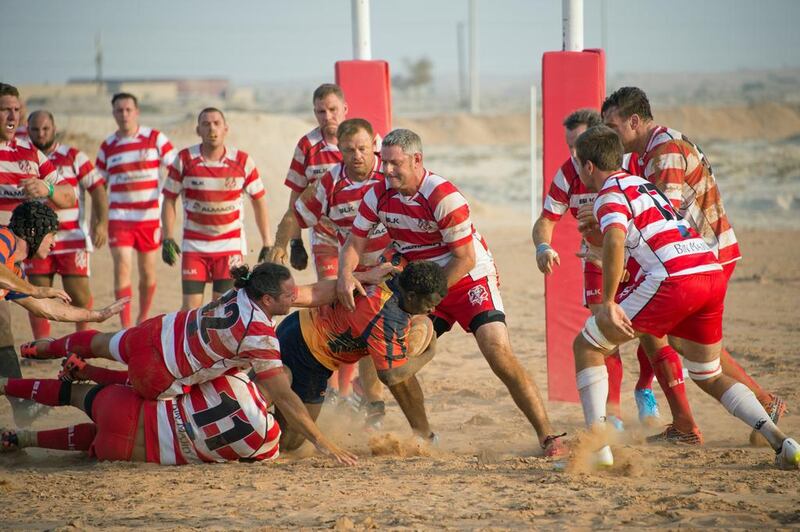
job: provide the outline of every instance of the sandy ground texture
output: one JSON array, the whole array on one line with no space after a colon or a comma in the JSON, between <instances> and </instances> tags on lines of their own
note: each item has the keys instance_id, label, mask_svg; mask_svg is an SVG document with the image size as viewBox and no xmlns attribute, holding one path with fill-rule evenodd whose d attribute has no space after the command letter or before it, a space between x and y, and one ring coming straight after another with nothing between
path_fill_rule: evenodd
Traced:
<instances>
[{"instance_id":1,"label":"sandy ground texture","mask_svg":"<svg viewBox=\"0 0 800 532\"><path fill-rule=\"evenodd\" d=\"M80 454L35 449L0 457L0 528L9 529L128 528L138 526L168 529L216 528L221 529L285 528L386 529L471 528L478 529L644 526L749 528L800 526L800 473L774 470L769 449L747 447L749 430L693 385L687 386L691 401L707 442L704 447L645 446L632 399L636 357L628 348L623 355L629 373L623 384L624 415L628 430L616 446L617 465L608 472L590 473L576 461L564 471L557 460L543 458L532 431L488 367L470 337L458 330L445 336L436 357L421 374L429 416L442 441L436 448L422 448L415 444L396 404L389 400L385 433L366 434L359 422L329 407L323 411L321 426L361 457L356 467L341 467L309 451L283 456L275 463L172 467L92 462ZM731 282L726 324L727 346L762 384L786 397L792 411L780 424L790 433L800 435L799 396L794 369L798 359L797 302L800 298L798 232L741 231L744 259ZM498 209L485 209L475 216L500 265L512 341L517 353L542 390L546 391L542 278L534 266L525 218L504 216ZM556 427L574 438L581 432L582 416L579 405L551 403L548 410ZM62 407L37 421L36 427L53 427L85 420L81 411ZM108 288L95 296L102 303L110 298L109 258L102 252L96 257L94 283ZM178 283L161 282L155 310L164 311L178 306ZM55 375L57 362L45 362L24 370L27 375ZM23 314L15 312L13 318L22 341L29 335ZM10 423L10 408L4 400L0 404L0 426ZM176 275L161 264L159 270L165 280ZM53 332L63 334L70 328L58 324Z\"/></svg>"}]
</instances>

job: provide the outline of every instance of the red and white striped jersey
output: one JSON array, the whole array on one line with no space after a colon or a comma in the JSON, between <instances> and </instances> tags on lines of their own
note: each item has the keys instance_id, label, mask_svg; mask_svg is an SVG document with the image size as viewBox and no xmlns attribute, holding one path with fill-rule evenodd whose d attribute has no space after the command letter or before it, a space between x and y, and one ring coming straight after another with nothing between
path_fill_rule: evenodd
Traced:
<instances>
[{"instance_id":1,"label":"red and white striped jersey","mask_svg":"<svg viewBox=\"0 0 800 532\"><path fill-rule=\"evenodd\" d=\"M339 163L323 175L314 185L314 195L303 195L295 202L295 215L301 227L314 227L324 215L336 225L340 248L349 235L363 197L371 187L385 179L384 175L380 172L381 162L380 157L376 155L371 174L362 181L354 181L348 177L344 163ZM381 254L392 242L383 224L378 224L370 230L365 254L361 257L360 264L364 266L372 266L378 264Z\"/></svg>"},{"instance_id":2,"label":"red and white striped jersey","mask_svg":"<svg viewBox=\"0 0 800 532\"><path fill-rule=\"evenodd\" d=\"M282 370L279 344L275 331L275 323L249 298L244 290L234 289L201 308L161 315L161 352L166 368L176 381L158 397L165 398L180 394L183 386L205 382L236 369L254 369L257 378L266 378Z\"/></svg>"},{"instance_id":3,"label":"red and white striped jersey","mask_svg":"<svg viewBox=\"0 0 800 532\"><path fill-rule=\"evenodd\" d=\"M680 132L663 126L657 126L652 133L640 162L644 171L642 176L662 190L677 211L701 236L718 257L721 264L726 264L740 259L741 255L736 237L725 212L720 192L709 161L701 150Z\"/></svg>"},{"instance_id":4,"label":"red and white striped jersey","mask_svg":"<svg viewBox=\"0 0 800 532\"><path fill-rule=\"evenodd\" d=\"M25 137L19 137L0 145L0 225L7 225L10 220L11 213L16 206L27 198L19 187L22 179L35 178L42 179L51 185L63 184L63 180L59 175L51 161Z\"/></svg>"},{"instance_id":5,"label":"red and white striped jersey","mask_svg":"<svg viewBox=\"0 0 800 532\"><path fill-rule=\"evenodd\" d=\"M559 221L568 208L572 215L577 218L578 209L583 205L593 202L597 194L588 190L579 177L577 164L571 156L563 164L552 180L548 193L543 202L542 216L554 222ZM630 153L626 153L623 158L623 169L633 175L639 175L638 158Z\"/></svg>"},{"instance_id":6,"label":"red and white striped jersey","mask_svg":"<svg viewBox=\"0 0 800 532\"><path fill-rule=\"evenodd\" d=\"M29 141L28 129L27 125L19 125L15 131L15 138L21 138L28 139Z\"/></svg>"},{"instance_id":7,"label":"red and white striped jersey","mask_svg":"<svg viewBox=\"0 0 800 532\"><path fill-rule=\"evenodd\" d=\"M89 236L85 208L85 191L92 191L99 186L103 186L105 182L100 174L86 155L75 148L59 143L48 156L49 160L53 163L63 181L72 186L77 200L72 208L59 209L53 206L59 218L59 231L56 237L56 242L51 254L65 253L80 250L92 251L93 247Z\"/></svg>"},{"instance_id":8,"label":"red and white striped jersey","mask_svg":"<svg viewBox=\"0 0 800 532\"><path fill-rule=\"evenodd\" d=\"M642 178L620 171L607 178L594 203L594 212L603 235L611 228L619 228L626 233L625 247L628 254L639 264L643 275L663 278L722 270L712 251L689 223L678 215L666 197L651 183Z\"/></svg>"},{"instance_id":9,"label":"red and white striped jersey","mask_svg":"<svg viewBox=\"0 0 800 532\"><path fill-rule=\"evenodd\" d=\"M182 465L190 463L236 461L242 459L258 461L276 459L279 455L280 427L267 410L268 404L255 385L243 371L235 374L220 376L208 382L192 386L188 393L171 399L144 402L145 430L145 442L147 461L168 465Z\"/></svg>"},{"instance_id":10,"label":"red and white striped jersey","mask_svg":"<svg viewBox=\"0 0 800 532\"><path fill-rule=\"evenodd\" d=\"M205 255L229 255L237 252L246 255L247 249L244 228L244 212L243 195L247 194L251 199L258 199L265 195L265 189L253 159L246 153L233 148L226 148L224 155L219 161L208 161L203 158L199 144L180 151L170 167L163 189L164 196L171 197L183 196L184 224L182 251L192 253L201 253Z\"/></svg>"},{"instance_id":11,"label":"red and white striped jersey","mask_svg":"<svg viewBox=\"0 0 800 532\"><path fill-rule=\"evenodd\" d=\"M405 196L392 189L386 179L372 186L364 197L352 227L352 234L364 238L381 222L394 242L394 247L408 260L432 260L444 268L452 257L451 249L466 245L473 245L477 262L468 275L475 279L496 274L493 258L484 240L471 223L469 207L465 198L452 183L442 177L425 170L418 192L411 196Z\"/></svg>"},{"instance_id":12,"label":"red and white striped jersey","mask_svg":"<svg viewBox=\"0 0 800 532\"><path fill-rule=\"evenodd\" d=\"M160 200L159 167L171 164L176 154L172 145L166 136L157 130L141 126L133 137L120 137L114 132L100 145L95 165L108 184L109 198L109 222L139 224L146 222L150 225L158 225L160 218Z\"/></svg>"}]
</instances>

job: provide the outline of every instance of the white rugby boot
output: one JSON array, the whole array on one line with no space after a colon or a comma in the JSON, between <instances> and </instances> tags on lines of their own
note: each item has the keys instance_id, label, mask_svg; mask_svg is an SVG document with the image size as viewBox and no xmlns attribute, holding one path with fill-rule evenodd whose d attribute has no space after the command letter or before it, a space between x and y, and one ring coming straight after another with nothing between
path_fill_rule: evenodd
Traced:
<instances>
[{"instance_id":1,"label":"white rugby boot","mask_svg":"<svg viewBox=\"0 0 800 532\"><path fill-rule=\"evenodd\" d=\"M778 468L784 470L792 470L800 468L800 444L792 438L786 438L783 442L779 451L776 452L775 463Z\"/></svg>"}]
</instances>

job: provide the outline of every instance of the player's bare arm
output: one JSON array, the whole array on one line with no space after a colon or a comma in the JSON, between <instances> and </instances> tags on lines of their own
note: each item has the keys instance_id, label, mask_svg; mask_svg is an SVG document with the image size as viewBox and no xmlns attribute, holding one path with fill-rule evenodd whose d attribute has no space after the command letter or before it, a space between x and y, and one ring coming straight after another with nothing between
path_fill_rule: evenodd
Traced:
<instances>
[{"instance_id":1,"label":"player's bare arm","mask_svg":"<svg viewBox=\"0 0 800 532\"><path fill-rule=\"evenodd\" d=\"M52 185L41 179L36 178L22 179L19 187L29 199L36 199L49 198L54 205L59 208L69 208L75 205L76 199L74 191L72 186L68 184Z\"/></svg>"},{"instance_id":2,"label":"player's bare arm","mask_svg":"<svg viewBox=\"0 0 800 532\"><path fill-rule=\"evenodd\" d=\"M532 232L532 239L535 247L537 266L542 273L548 274L552 273L554 265L560 265L560 259L558 253L551 247L552 235L556 222L541 215L535 223Z\"/></svg>"},{"instance_id":3,"label":"player's bare arm","mask_svg":"<svg viewBox=\"0 0 800 532\"><path fill-rule=\"evenodd\" d=\"M262 244L262 248L259 254L259 262L266 259L272 246L272 242L267 203L265 194L258 198L251 198L251 203L253 208L256 225L260 235Z\"/></svg>"},{"instance_id":4,"label":"player's bare arm","mask_svg":"<svg viewBox=\"0 0 800 532\"><path fill-rule=\"evenodd\" d=\"M90 234L93 245L97 248L101 248L106 244L108 237L108 196L106 188L102 186L96 186L90 193L92 203L91 226Z\"/></svg>"},{"instance_id":5,"label":"player's bare arm","mask_svg":"<svg viewBox=\"0 0 800 532\"><path fill-rule=\"evenodd\" d=\"M7 268L0 266L0 288L11 291L30 296L36 299L56 298L70 303L71 298L64 290L51 287L42 287L33 285L23 278L17 276Z\"/></svg>"},{"instance_id":6,"label":"player's bare arm","mask_svg":"<svg viewBox=\"0 0 800 532\"><path fill-rule=\"evenodd\" d=\"M25 298L14 301L33 314L39 317L54 321L65 322L102 322L119 313L130 300L129 296L118 300L108 306L101 309L91 310L72 306L59 299L53 298L45 299Z\"/></svg>"},{"instance_id":7,"label":"player's bare arm","mask_svg":"<svg viewBox=\"0 0 800 532\"><path fill-rule=\"evenodd\" d=\"M470 239L466 244L450 249L452 257L444 268L444 272L447 279L448 288L454 285L472 270L475 265L476 259L474 247Z\"/></svg>"},{"instance_id":8,"label":"player's bare arm","mask_svg":"<svg viewBox=\"0 0 800 532\"><path fill-rule=\"evenodd\" d=\"M625 241L625 232L617 227L611 227L606 231L603 241L603 259L602 263L603 273L603 302L598 313L598 325L609 340L613 342L620 342L633 338L635 334L628 317L615 301L615 297L619 283L625 269L624 247Z\"/></svg>"},{"instance_id":9,"label":"player's bare arm","mask_svg":"<svg viewBox=\"0 0 800 532\"><path fill-rule=\"evenodd\" d=\"M425 350L417 356L410 357L406 363L398 367L386 370L377 370L380 381L391 389L395 386L405 381L420 371L426 364L432 360L435 354L436 336L434 335L431 339L429 344Z\"/></svg>"},{"instance_id":10,"label":"player's bare arm","mask_svg":"<svg viewBox=\"0 0 800 532\"><path fill-rule=\"evenodd\" d=\"M351 233L347 239L339 254L339 273L337 281L337 295L340 302L349 310L353 310L355 307L353 292L357 291L363 294L364 290L360 283L353 274L366 248L367 242L367 238L359 237Z\"/></svg>"},{"instance_id":11,"label":"player's bare arm","mask_svg":"<svg viewBox=\"0 0 800 532\"><path fill-rule=\"evenodd\" d=\"M329 279L331 280L324 280L308 285L302 285L297 287L296 299L293 303L293 307L316 307L334 302L337 298L337 280ZM398 269L390 263L383 263L362 272L356 272L353 274L357 281L363 285L370 285L379 284L384 281L392 274L398 272Z\"/></svg>"},{"instance_id":12,"label":"player's bare arm","mask_svg":"<svg viewBox=\"0 0 800 532\"><path fill-rule=\"evenodd\" d=\"M305 406L300 399L291 389L287 375L283 372L279 372L266 379L257 380L257 386L275 403L276 407L287 420L294 430L301 434L314 445L322 453L332 457L342 464L353 465L357 462L357 457L347 451L340 448L331 442L323 435L310 416Z\"/></svg>"}]
</instances>

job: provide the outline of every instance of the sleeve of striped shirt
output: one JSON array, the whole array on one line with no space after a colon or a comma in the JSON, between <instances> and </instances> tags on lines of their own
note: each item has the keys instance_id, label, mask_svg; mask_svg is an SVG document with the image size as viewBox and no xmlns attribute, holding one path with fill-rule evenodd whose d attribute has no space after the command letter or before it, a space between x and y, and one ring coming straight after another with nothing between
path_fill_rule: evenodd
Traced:
<instances>
[{"instance_id":1,"label":"sleeve of striped shirt","mask_svg":"<svg viewBox=\"0 0 800 532\"><path fill-rule=\"evenodd\" d=\"M594 213L599 222L601 231L604 234L612 227L620 229L627 234L628 224L632 217L632 214L625 198L621 191L616 187L599 195L595 201L594 206Z\"/></svg>"},{"instance_id":2,"label":"sleeve of striped shirt","mask_svg":"<svg viewBox=\"0 0 800 532\"><path fill-rule=\"evenodd\" d=\"M108 178L106 163L105 146L105 142L100 146L95 162L95 166L96 168L103 178L106 182Z\"/></svg>"},{"instance_id":3,"label":"sleeve of striped shirt","mask_svg":"<svg viewBox=\"0 0 800 532\"><path fill-rule=\"evenodd\" d=\"M688 169L688 163L685 151L680 140L671 140L656 148L656 152L650 159L646 171L648 180L659 188L665 195L676 210L680 209L682 202L682 192Z\"/></svg>"},{"instance_id":4,"label":"sleeve of striped shirt","mask_svg":"<svg viewBox=\"0 0 800 532\"><path fill-rule=\"evenodd\" d=\"M166 135L159 131L156 138L156 144L161 162L162 166L167 167L175 160L177 153L172 144L169 140Z\"/></svg>"},{"instance_id":5,"label":"sleeve of striped shirt","mask_svg":"<svg viewBox=\"0 0 800 532\"><path fill-rule=\"evenodd\" d=\"M251 156L248 155L245 165L245 176L244 189L247 195L253 199L257 199L265 195L266 191L262 180L257 169L256 165Z\"/></svg>"},{"instance_id":6,"label":"sleeve of striped shirt","mask_svg":"<svg viewBox=\"0 0 800 532\"><path fill-rule=\"evenodd\" d=\"M280 371L283 366L280 355L280 346L273 329L269 329L272 331L270 334L245 336L239 349L239 356L250 359L251 366L256 374L256 379L268 378Z\"/></svg>"},{"instance_id":7,"label":"sleeve of striped shirt","mask_svg":"<svg viewBox=\"0 0 800 532\"><path fill-rule=\"evenodd\" d=\"M174 198L181 194L183 187L183 156L184 152L181 152L172 162L168 167L167 176L164 182L162 193L168 197Z\"/></svg>"},{"instance_id":8,"label":"sleeve of striped shirt","mask_svg":"<svg viewBox=\"0 0 800 532\"><path fill-rule=\"evenodd\" d=\"M383 188L383 184L380 183L370 188L364 197L361 203L356 217L352 226L351 233L362 238L366 238L372 229L380 222L377 210L377 195L376 191Z\"/></svg>"},{"instance_id":9,"label":"sleeve of striped shirt","mask_svg":"<svg viewBox=\"0 0 800 532\"><path fill-rule=\"evenodd\" d=\"M569 185L567 181L562 168L560 168L554 177L549 188L548 193L544 200L542 214L542 216L552 221L559 221L569 206Z\"/></svg>"},{"instance_id":10,"label":"sleeve of striped shirt","mask_svg":"<svg viewBox=\"0 0 800 532\"><path fill-rule=\"evenodd\" d=\"M65 178L58 172L55 166L41 151L37 150L36 151L38 158L38 166L39 178L50 184L55 185L66 184L67 182Z\"/></svg>"},{"instance_id":11,"label":"sleeve of striped shirt","mask_svg":"<svg viewBox=\"0 0 800 532\"><path fill-rule=\"evenodd\" d=\"M81 186L86 190L92 191L98 186L102 186L105 182L102 176L96 169L90 160L83 152L76 150L74 158L74 168L77 179Z\"/></svg>"},{"instance_id":12,"label":"sleeve of striped shirt","mask_svg":"<svg viewBox=\"0 0 800 532\"><path fill-rule=\"evenodd\" d=\"M327 212L328 204L327 200L328 192L328 185L333 181L329 171L326 174L307 190L296 200L295 205L294 213L299 225L303 228L308 228L317 225L324 212Z\"/></svg>"},{"instance_id":13,"label":"sleeve of striped shirt","mask_svg":"<svg viewBox=\"0 0 800 532\"><path fill-rule=\"evenodd\" d=\"M428 199L432 211L444 243L450 248L455 248L471 243L473 230L469 208L466 200L452 183L445 181L436 187Z\"/></svg>"},{"instance_id":14,"label":"sleeve of striped shirt","mask_svg":"<svg viewBox=\"0 0 800 532\"><path fill-rule=\"evenodd\" d=\"M304 137L297 144L284 184L291 189L301 193L308 185L308 180L305 173L307 162L306 152L305 148Z\"/></svg>"}]
</instances>

